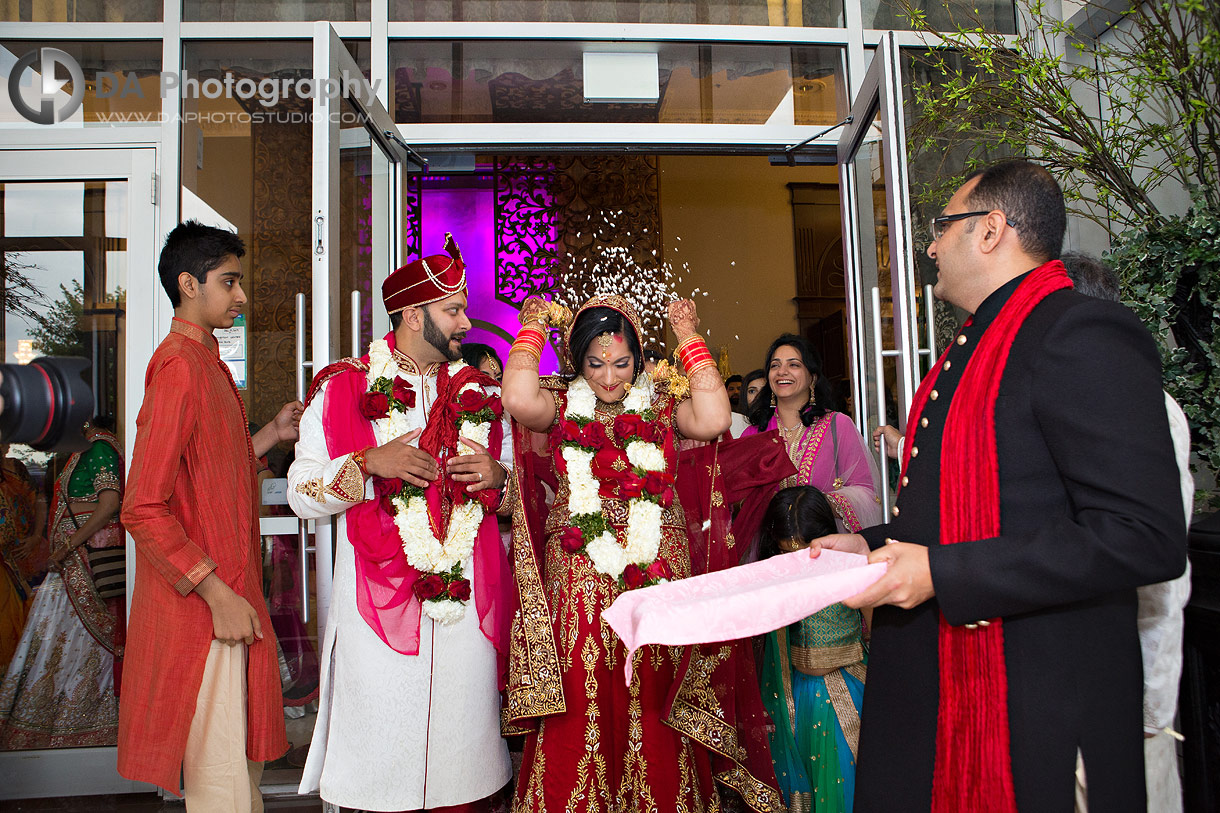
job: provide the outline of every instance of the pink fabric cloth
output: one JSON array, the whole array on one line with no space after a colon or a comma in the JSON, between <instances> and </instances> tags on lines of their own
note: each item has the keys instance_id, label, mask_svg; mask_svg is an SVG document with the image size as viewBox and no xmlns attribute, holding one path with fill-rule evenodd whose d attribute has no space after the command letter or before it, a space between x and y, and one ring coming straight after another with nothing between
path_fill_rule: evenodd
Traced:
<instances>
[{"instance_id":1,"label":"pink fabric cloth","mask_svg":"<svg viewBox=\"0 0 1220 813\"><path fill-rule=\"evenodd\" d=\"M868 564L864 555L826 550L813 560L805 549L742 566L623 593L601 615L629 650L625 665L626 681L631 683L633 651L646 644L689 645L741 639L779 629L862 592L878 580L886 571L886 563Z\"/></svg>"}]
</instances>

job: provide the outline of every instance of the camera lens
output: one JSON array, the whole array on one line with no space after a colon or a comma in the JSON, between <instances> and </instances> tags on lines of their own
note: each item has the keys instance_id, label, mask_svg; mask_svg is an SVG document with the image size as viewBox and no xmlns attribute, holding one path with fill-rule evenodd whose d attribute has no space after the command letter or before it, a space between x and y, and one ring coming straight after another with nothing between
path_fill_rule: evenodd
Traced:
<instances>
[{"instance_id":1,"label":"camera lens","mask_svg":"<svg viewBox=\"0 0 1220 813\"><path fill-rule=\"evenodd\" d=\"M86 359L75 357L41 357L26 365L0 365L0 396L3 400L3 410L0 414L0 442L27 444L40 451L78 451L87 448L81 429L94 412L94 396L84 377L90 366Z\"/></svg>"}]
</instances>

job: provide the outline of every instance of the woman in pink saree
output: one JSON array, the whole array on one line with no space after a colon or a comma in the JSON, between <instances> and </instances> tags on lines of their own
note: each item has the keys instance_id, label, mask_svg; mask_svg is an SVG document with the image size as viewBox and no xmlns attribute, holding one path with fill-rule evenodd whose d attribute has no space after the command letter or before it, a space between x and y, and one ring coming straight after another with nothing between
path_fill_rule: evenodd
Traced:
<instances>
[{"instance_id":1,"label":"woman in pink saree","mask_svg":"<svg viewBox=\"0 0 1220 813\"><path fill-rule=\"evenodd\" d=\"M778 430L797 473L784 480L780 487L812 485L824 494L835 510L839 533L874 525L882 520L882 507L877 495L879 482L871 455L850 417L829 408L830 389L821 373L820 357L807 340L794 334L783 334L772 343L765 360L766 383L752 404L749 416L751 425L742 436Z\"/></svg>"}]
</instances>

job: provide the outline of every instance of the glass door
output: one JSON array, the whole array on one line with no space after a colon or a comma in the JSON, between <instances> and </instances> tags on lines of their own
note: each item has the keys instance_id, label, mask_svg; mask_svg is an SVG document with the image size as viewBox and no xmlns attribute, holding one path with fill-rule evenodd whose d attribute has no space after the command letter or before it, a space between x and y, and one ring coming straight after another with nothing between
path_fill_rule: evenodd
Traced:
<instances>
[{"instance_id":1,"label":"glass door","mask_svg":"<svg viewBox=\"0 0 1220 813\"><path fill-rule=\"evenodd\" d=\"M314 78L319 89L312 106L313 191L309 235L311 268L309 290L296 294L296 397L303 400L313 375L340 357L365 355L369 341L388 332L388 318L380 305L380 284L400 262L399 207L402 165L408 154L395 125L370 88L366 78L328 22L315 23L313 44ZM285 657L281 664L288 735L292 748L283 760L268 765L263 778L264 794L295 794L312 736L321 646L330 605L334 548L333 520L303 521L290 516L263 518L264 535L274 537L268 599L275 622L277 605L284 609L283 630L276 626Z\"/></svg>"},{"instance_id":2,"label":"glass door","mask_svg":"<svg viewBox=\"0 0 1220 813\"><path fill-rule=\"evenodd\" d=\"M920 287L916 280L908 188L899 51L892 31L882 38L851 109L851 119L841 135L838 150L845 262L848 271L849 325L851 336L855 413L858 426L867 439L879 425L890 424L905 432L907 414L918 382L935 357L931 312L931 285ZM892 498L891 477L896 475L896 466L888 465L882 448L882 495L888 521Z\"/></svg>"},{"instance_id":3,"label":"glass door","mask_svg":"<svg viewBox=\"0 0 1220 813\"><path fill-rule=\"evenodd\" d=\"M136 417L143 397L143 373L169 316L159 311L160 288L147 277L156 264L155 149L12 150L0 153L0 257L3 261L2 350L5 364L26 364L40 355L81 356L88 360L95 407L92 422L100 439L79 460L66 453L50 455L17 445L4 449L0 526L0 592L25 602L0 601L5 614L6 644L0 652L0 799L120 793L153 789L120 777L116 771L117 713L122 694L115 689L115 653L120 651L127 601L121 596L102 601L87 583L88 571L71 559L61 566L50 560L50 540L66 532L56 520L55 482L73 499L74 511L107 510L95 477L91 492L74 473L83 459L103 476L120 478L134 442ZM123 538L104 529L86 544L89 549L121 546ZM127 540L127 571L134 569L134 552Z\"/></svg>"}]
</instances>

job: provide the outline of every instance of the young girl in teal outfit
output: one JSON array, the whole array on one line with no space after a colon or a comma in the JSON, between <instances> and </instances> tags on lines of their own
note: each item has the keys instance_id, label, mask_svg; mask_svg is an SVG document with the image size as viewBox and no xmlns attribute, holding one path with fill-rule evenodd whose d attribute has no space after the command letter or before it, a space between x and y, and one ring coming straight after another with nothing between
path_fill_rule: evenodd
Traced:
<instances>
[{"instance_id":1,"label":"young girl in teal outfit","mask_svg":"<svg viewBox=\"0 0 1220 813\"><path fill-rule=\"evenodd\" d=\"M763 700L775 726L771 738L772 756L779 785L791 813L851 813L866 661L863 615L839 603L765 636L762 682ZM773 499L762 524L760 553L763 558L806 548L809 540L837 532L834 511L825 496L811 485L782 489Z\"/></svg>"}]
</instances>

